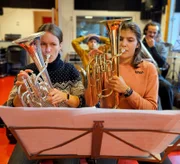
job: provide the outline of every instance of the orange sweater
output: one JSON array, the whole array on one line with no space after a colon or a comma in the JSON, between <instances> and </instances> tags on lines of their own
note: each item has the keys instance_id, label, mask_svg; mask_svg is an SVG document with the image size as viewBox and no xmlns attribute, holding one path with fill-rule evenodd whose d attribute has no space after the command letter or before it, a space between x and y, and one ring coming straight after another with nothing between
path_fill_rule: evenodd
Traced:
<instances>
[{"instance_id":1,"label":"orange sweater","mask_svg":"<svg viewBox=\"0 0 180 164\"><path fill-rule=\"evenodd\" d=\"M120 76L122 76L128 86L130 86L133 90L133 91L132 95L126 98L125 99L124 95L119 94L119 104L118 108L123 109L157 109L158 91L158 84L159 86L158 79L158 75L156 67L151 63L147 61L143 61L143 62L139 64L139 68L135 69L130 65L120 64ZM113 108L114 106L115 97L113 93L112 95L106 98L102 98L100 102L100 104L102 108ZM93 92L90 87L90 91L89 93L89 88L87 89L86 94ZM92 101L91 101L89 97L87 103L88 105L90 101L91 106ZM97 100L96 97L93 102L96 104Z\"/></svg>"}]
</instances>

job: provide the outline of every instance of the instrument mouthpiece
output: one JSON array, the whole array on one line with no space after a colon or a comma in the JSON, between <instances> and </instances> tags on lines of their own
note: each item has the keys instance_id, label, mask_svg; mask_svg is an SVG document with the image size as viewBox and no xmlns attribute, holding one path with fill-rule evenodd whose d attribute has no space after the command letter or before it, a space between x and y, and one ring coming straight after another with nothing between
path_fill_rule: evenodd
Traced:
<instances>
[{"instance_id":1,"label":"instrument mouthpiece","mask_svg":"<svg viewBox=\"0 0 180 164\"><path fill-rule=\"evenodd\" d=\"M51 56L51 54L47 54L46 58L47 58L48 61Z\"/></svg>"},{"instance_id":2,"label":"instrument mouthpiece","mask_svg":"<svg viewBox=\"0 0 180 164\"><path fill-rule=\"evenodd\" d=\"M123 53L125 52L125 49L120 49L120 52Z\"/></svg>"}]
</instances>

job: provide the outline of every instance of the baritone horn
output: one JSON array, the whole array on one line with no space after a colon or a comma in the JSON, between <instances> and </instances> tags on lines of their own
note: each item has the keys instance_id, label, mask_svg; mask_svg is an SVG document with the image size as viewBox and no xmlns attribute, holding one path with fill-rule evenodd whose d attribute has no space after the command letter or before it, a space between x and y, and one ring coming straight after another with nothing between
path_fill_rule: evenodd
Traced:
<instances>
[{"instance_id":1,"label":"baritone horn","mask_svg":"<svg viewBox=\"0 0 180 164\"><path fill-rule=\"evenodd\" d=\"M91 81L96 81L93 83L89 82L90 86L96 90L97 95L99 99L105 98L111 95L113 92L112 90L108 90L105 85L105 80L110 79L115 75L120 76L119 69L120 60L120 56L122 55L125 50L121 48L119 44L120 38L120 32L121 24L126 21L130 21L130 19L115 19L111 20L101 21L100 23L104 24L107 30L110 41L110 49L111 55L110 53L111 58L109 58L109 54L106 52L100 53L100 52L92 56L94 57L90 60L90 61L87 67L87 72L88 80ZM119 104L119 94L115 92L115 104L111 107L116 108L117 108Z\"/></svg>"},{"instance_id":2,"label":"baritone horn","mask_svg":"<svg viewBox=\"0 0 180 164\"><path fill-rule=\"evenodd\" d=\"M34 62L37 68L38 68L39 73L40 74L36 75L33 73L30 75L28 75L27 79L22 78L26 89L25 93L21 93L21 89L22 85L21 84L18 88L18 95L23 105L23 106L30 107L38 107L53 106L53 105L47 102L47 98L49 90L53 88L49 75L46 68L47 68L48 62L49 62L50 54L49 53L46 57L46 61L44 63L44 59L42 55L40 43L40 37L46 32L39 32L31 35L27 37L23 38L13 41L13 43L17 44L24 48L28 53Z\"/></svg>"}]
</instances>

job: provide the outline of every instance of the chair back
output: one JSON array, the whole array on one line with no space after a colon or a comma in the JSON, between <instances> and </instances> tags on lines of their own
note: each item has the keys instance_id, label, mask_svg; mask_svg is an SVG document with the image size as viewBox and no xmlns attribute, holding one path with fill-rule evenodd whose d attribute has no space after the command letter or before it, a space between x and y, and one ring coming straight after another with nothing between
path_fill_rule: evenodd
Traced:
<instances>
[{"instance_id":1,"label":"chair back","mask_svg":"<svg viewBox=\"0 0 180 164\"><path fill-rule=\"evenodd\" d=\"M7 50L6 55L8 66L8 73L11 74L15 74L19 72L27 63L27 53L25 49L18 45L11 45L9 46L8 46Z\"/></svg>"},{"instance_id":2,"label":"chair back","mask_svg":"<svg viewBox=\"0 0 180 164\"><path fill-rule=\"evenodd\" d=\"M26 51L21 46L17 45L10 45L9 47L8 45L7 52L7 59L8 63L16 64L17 63L21 63L22 65L26 65L27 63L27 58Z\"/></svg>"},{"instance_id":3,"label":"chair back","mask_svg":"<svg viewBox=\"0 0 180 164\"><path fill-rule=\"evenodd\" d=\"M168 56L171 56L172 55L172 51L173 45L171 43L165 42L164 43L164 44L168 51Z\"/></svg>"}]
</instances>

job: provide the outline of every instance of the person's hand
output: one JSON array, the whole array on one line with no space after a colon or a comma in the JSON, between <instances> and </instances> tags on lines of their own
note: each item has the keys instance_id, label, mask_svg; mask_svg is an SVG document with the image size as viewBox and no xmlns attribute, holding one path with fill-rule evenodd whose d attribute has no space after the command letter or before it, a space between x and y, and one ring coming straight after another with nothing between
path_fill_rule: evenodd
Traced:
<instances>
[{"instance_id":1,"label":"person's hand","mask_svg":"<svg viewBox=\"0 0 180 164\"><path fill-rule=\"evenodd\" d=\"M120 77L117 76L113 76L111 80L110 78L109 81L107 78L106 82L108 89L121 93L125 93L128 88L129 88L128 85L127 85L121 75Z\"/></svg>"},{"instance_id":2,"label":"person's hand","mask_svg":"<svg viewBox=\"0 0 180 164\"><path fill-rule=\"evenodd\" d=\"M155 45L155 40L153 38L149 37L145 37L146 41L146 43L147 43L149 47L154 47Z\"/></svg>"},{"instance_id":3,"label":"person's hand","mask_svg":"<svg viewBox=\"0 0 180 164\"><path fill-rule=\"evenodd\" d=\"M98 49L94 49L92 50L88 53L88 57L89 61L95 57L97 55L102 55L103 53L104 52Z\"/></svg>"},{"instance_id":4,"label":"person's hand","mask_svg":"<svg viewBox=\"0 0 180 164\"><path fill-rule=\"evenodd\" d=\"M21 86L21 92L22 92L26 91L26 87L25 87L23 79L27 79L29 75L27 74L29 73L33 73L33 71L29 69L23 70L25 71L21 70L17 76L17 80L15 84L17 87Z\"/></svg>"},{"instance_id":5,"label":"person's hand","mask_svg":"<svg viewBox=\"0 0 180 164\"><path fill-rule=\"evenodd\" d=\"M64 101L66 101L67 97L67 93L61 91L55 88L53 88L49 93L47 100L52 104L55 105Z\"/></svg>"},{"instance_id":6,"label":"person's hand","mask_svg":"<svg viewBox=\"0 0 180 164\"><path fill-rule=\"evenodd\" d=\"M100 36L96 34L89 34L85 36L85 39L91 37L93 37L94 36L99 38Z\"/></svg>"}]
</instances>

